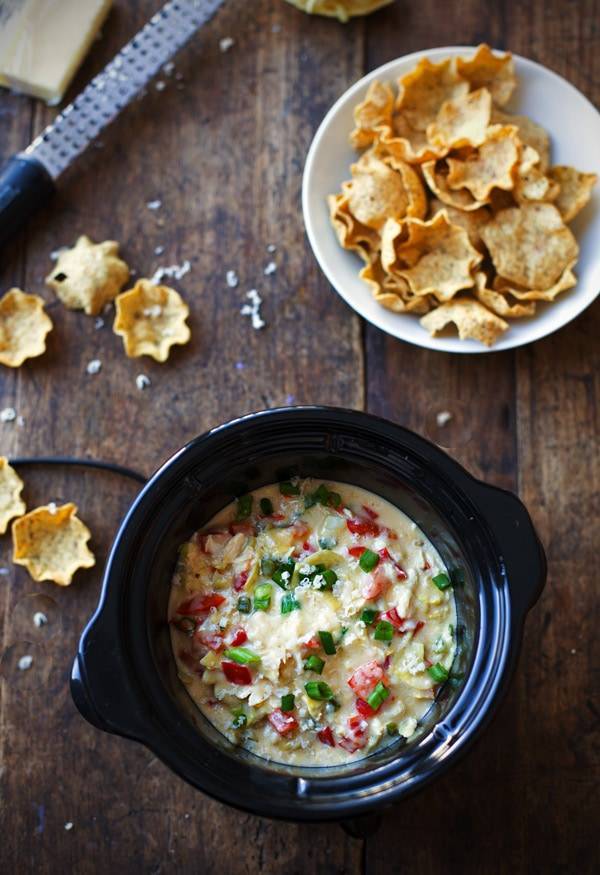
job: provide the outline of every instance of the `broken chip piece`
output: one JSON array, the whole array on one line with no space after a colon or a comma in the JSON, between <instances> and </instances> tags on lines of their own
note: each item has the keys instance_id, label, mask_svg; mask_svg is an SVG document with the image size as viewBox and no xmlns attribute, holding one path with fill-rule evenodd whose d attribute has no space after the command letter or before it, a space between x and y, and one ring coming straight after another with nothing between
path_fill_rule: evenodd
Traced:
<instances>
[{"instance_id":1,"label":"broken chip piece","mask_svg":"<svg viewBox=\"0 0 600 875\"><path fill-rule=\"evenodd\" d=\"M10 367L19 367L26 359L35 357L44 353L46 349L46 337L53 327L51 320L45 312L43 299L37 295L27 294L17 288L11 288L0 300L0 363Z\"/></svg>"},{"instance_id":2,"label":"broken chip piece","mask_svg":"<svg viewBox=\"0 0 600 875\"><path fill-rule=\"evenodd\" d=\"M0 455L0 535L5 533L10 520L25 513L26 507L25 503L21 497L21 492L24 486L23 482L16 472L10 465L6 457Z\"/></svg>"},{"instance_id":3,"label":"broken chip piece","mask_svg":"<svg viewBox=\"0 0 600 875\"><path fill-rule=\"evenodd\" d=\"M13 562L26 568L35 581L49 580L61 586L71 585L74 573L80 568L88 568L95 565L95 557L87 545L91 535L89 529L77 516L77 506L71 502L61 506L47 505L36 508L13 522L12 527L13 549Z\"/></svg>"},{"instance_id":4,"label":"broken chip piece","mask_svg":"<svg viewBox=\"0 0 600 875\"><path fill-rule=\"evenodd\" d=\"M140 279L132 289L118 295L115 301L116 315L113 327L114 332L123 338L125 350L128 357L136 357L147 355L160 362L167 361L172 345L188 343L191 333L186 321L189 315L189 308L177 291L162 285L154 285L149 279Z\"/></svg>"},{"instance_id":5,"label":"broken chip piece","mask_svg":"<svg viewBox=\"0 0 600 875\"><path fill-rule=\"evenodd\" d=\"M79 237L74 247L60 252L54 267L45 282L52 288L63 303L70 309L83 309L86 314L96 316L108 302L112 301L129 278L129 269L125 262L118 257L119 244L113 241L106 241L96 244L84 235Z\"/></svg>"},{"instance_id":6,"label":"broken chip piece","mask_svg":"<svg viewBox=\"0 0 600 875\"><path fill-rule=\"evenodd\" d=\"M456 325L460 339L472 338L479 341L487 346L492 346L499 336L509 328L508 323L489 310L479 302L469 298L458 298L443 304L421 318L420 323L433 336L441 332L448 324L452 323Z\"/></svg>"}]
</instances>

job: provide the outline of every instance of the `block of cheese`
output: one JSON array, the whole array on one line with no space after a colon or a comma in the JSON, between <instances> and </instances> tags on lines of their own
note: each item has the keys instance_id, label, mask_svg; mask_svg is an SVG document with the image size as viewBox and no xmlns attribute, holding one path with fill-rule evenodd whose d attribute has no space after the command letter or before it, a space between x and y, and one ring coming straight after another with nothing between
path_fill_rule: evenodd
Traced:
<instances>
[{"instance_id":1,"label":"block of cheese","mask_svg":"<svg viewBox=\"0 0 600 875\"><path fill-rule=\"evenodd\" d=\"M8 88L43 99L50 104L59 103L76 71L88 50L109 10L112 0L8 0L4 2L0 1L0 84Z\"/></svg>"}]
</instances>

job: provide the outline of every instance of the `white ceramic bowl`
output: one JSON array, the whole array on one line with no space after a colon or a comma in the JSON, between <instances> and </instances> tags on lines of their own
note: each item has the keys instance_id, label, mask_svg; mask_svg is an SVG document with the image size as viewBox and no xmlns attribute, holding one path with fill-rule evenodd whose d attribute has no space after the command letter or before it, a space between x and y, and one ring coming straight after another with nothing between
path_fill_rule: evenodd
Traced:
<instances>
[{"instance_id":1,"label":"white ceramic bowl","mask_svg":"<svg viewBox=\"0 0 600 875\"><path fill-rule=\"evenodd\" d=\"M349 134L353 127L353 108L364 98L369 84L375 79L392 82L410 70L423 56L436 61L453 55L473 53L475 47L444 47L414 53L393 61L377 69L353 85L332 107L319 127L309 150L303 178L303 210L306 229L314 253L324 273L342 298L365 319L395 337L420 346L443 351L466 353L495 351L520 346L539 339L557 330L580 314L596 297L600 290L600 183L596 186L590 202L570 225L580 245L580 257L575 269L578 279L576 287L560 295L554 303L539 303L535 317L510 321L510 328L490 350L474 340L460 341L457 336L432 337L420 326L418 317L410 314L396 314L375 303L368 286L357 275L363 263L356 254L342 249L330 223L326 199L327 195L338 191L343 180L349 178L349 168L357 154L349 144ZM577 89L561 77L537 63L514 55L518 86L506 110L528 115L547 129L551 136L551 159L553 164L570 164L583 171L600 173L600 113Z\"/></svg>"}]
</instances>

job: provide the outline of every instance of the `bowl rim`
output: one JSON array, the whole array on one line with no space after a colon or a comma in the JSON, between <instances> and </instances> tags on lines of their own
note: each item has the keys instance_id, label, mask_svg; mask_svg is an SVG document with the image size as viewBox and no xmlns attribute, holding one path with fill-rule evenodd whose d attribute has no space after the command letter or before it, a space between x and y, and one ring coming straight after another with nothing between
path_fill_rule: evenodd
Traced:
<instances>
[{"instance_id":1,"label":"bowl rim","mask_svg":"<svg viewBox=\"0 0 600 875\"><path fill-rule=\"evenodd\" d=\"M301 200L305 229L314 257L329 283L345 302L350 307L362 318L392 337L407 343L437 352L448 352L460 354L480 354L502 352L531 344L555 333L580 316L600 296L600 282L594 294L584 297L567 317L549 328L533 330L531 338L523 339L506 337L490 348L472 341L459 341L458 336L444 337L430 337L424 329L422 340L407 337L399 330L395 332L385 319L391 314L382 307L367 315L339 280L327 260L315 225L316 214L311 203L313 179L323 140L338 113L349 103L358 100L373 80L391 76L400 63L415 61L425 58L436 60L445 56L455 56L462 52L475 52L478 46L453 45L418 50L391 60L364 75L339 96L324 116L313 137L306 158L303 175ZM516 53L511 53L516 62L534 70L567 88L573 100L580 102L600 118L600 112L586 96L568 80L544 65ZM370 294L365 283L365 295ZM393 314L399 316L413 314Z\"/></svg>"}]
</instances>

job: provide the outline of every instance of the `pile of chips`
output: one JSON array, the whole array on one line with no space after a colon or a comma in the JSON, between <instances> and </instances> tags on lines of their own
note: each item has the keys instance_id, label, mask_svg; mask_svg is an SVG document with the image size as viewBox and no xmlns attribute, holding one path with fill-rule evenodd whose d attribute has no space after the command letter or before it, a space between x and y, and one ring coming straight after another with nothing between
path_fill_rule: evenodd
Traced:
<instances>
[{"instance_id":1,"label":"pile of chips","mask_svg":"<svg viewBox=\"0 0 600 875\"><path fill-rule=\"evenodd\" d=\"M390 4L394 0L286 0L291 4L305 12L330 17L334 17L345 23L351 17L368 14L382 7Z\"/></svg>"},{"instance_id":2,"label":"pile of chips","mask_svg":"<svg viewBox=\"0 0 600 875\"><path fill-rule=\"evenodd\" d=\"M328 197L331 219L342 247L357 252L364 262L360 275L381 305L399 313L419 313L422 325L434 336L453 322L461 338L472 338L490 346L510 327L505 319L534 316L537 301L553 301L557 295L577 284L573 271L580 248L568 224L586 204L598 177L566 166L550 166L550 138L545 130L526 116L510 115L502 110L517 84L511 54L495 55L487 45L480 45L471 59L459 57L432 64L426 57L399 80L397 93L387 84L376 81L370 85L365 100L355 108L351 144L363 154L350 168L352 179L343 183L341 193Z\"/></svg>"}]
</instances>

